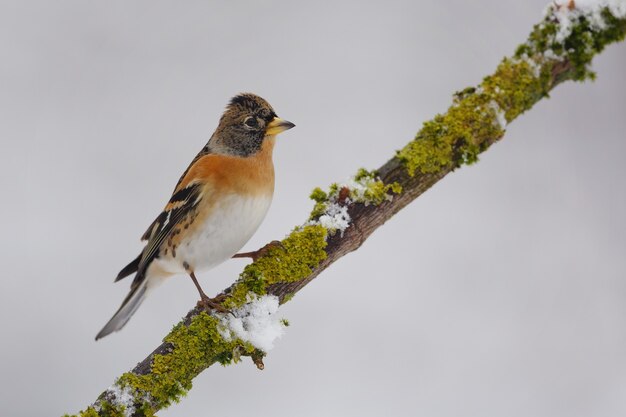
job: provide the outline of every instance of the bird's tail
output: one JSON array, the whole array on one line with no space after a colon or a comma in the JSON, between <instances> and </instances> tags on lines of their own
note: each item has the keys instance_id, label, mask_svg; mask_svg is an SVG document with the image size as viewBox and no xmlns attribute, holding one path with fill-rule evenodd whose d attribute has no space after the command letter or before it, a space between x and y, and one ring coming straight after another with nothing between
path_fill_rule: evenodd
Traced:
<instances>
[{"instance_id":1,"label":"bird's tail","mask_svg":"<svg viewBox=\"0 0 626 417\"><path fill-rule=\"evenodd\" d=\"M121 329L135 312L145 297L147 288L147 279L142 279L137 284L132 286L130 291L117 311L97 335L95 339L98 340L113 332Z\"/></svg>"}]
</instances>

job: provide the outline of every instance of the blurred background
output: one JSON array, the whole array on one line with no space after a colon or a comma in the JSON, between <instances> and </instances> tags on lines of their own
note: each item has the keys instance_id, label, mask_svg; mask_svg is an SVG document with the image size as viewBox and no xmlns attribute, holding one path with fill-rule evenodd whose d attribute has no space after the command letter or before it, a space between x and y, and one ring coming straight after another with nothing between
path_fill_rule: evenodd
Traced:
<instances>
[{"instance_id":1,"label":"blurred background","mask_svg":"<svg viewBox=\"0 0 626 417\"><path fill-rule=\"evenodd\" d=\"M477 83L521 43L542 14L546 0L336 2L240 1L1 1L0 6L0 178L2 189L0 312L0 409L6 417L54 415L85 408L121 374L146 356L196 301L197 293L188 277L173 278L148 299L123 331L96 343L93 337L120 304L130 282L112 283L117 273L141 248L139 237L165 204L179 175L210 136L227 101L238 92L252 91L268 99L280 115L298 126L280 137L275 154L277 178L275 198L267 219L245 249L252 250L281 237L306 219L312 204L307 198L310 189L346 179L360 167L377 168L413 137L422 122L447 109L453 92ZM292 324L266 360L266 370L260 373L249 361L227 368L213 367L196 379L187 399L158 415L365 416L584 416L605 417L626 415L626 197L625 176L626 44L613 45L595 60L596 83L565 84L508 127L506 137L484 154L478 164L455 171L378 230L360 249L332 266L280 311ZM232 260L200 277L206 291L215 294L234 280L247 260Z\"/></svg>"}]
</instances>

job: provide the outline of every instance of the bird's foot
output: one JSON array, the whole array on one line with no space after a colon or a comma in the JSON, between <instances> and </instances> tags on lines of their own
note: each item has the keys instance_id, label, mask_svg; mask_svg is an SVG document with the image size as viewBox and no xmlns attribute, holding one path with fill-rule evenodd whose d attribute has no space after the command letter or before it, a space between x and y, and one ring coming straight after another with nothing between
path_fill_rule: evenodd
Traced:
<instances>
[{"instance_id":1,"label":"bird's foot","mask_svg":"<svg viewBox=\"0 0 626 417\"><path fill-rule=\"evenodd\" d=\"M280 248L285 249L281 241L274 240L264 246L256 251L234 254L232 258L247 258L245 257L252 258L254 262L261 257L265 256L272 248Z\"/></svg>"},{"instance_id":2,"label":"bird's foot","mask_svg":"<svg viewBox=\"0 0 626 417\"><path fill-rule=\"evenodd\" d=\"M224 307L222 303L228 296L224 294L221 294L213 298L211 298L205 295L200 297L202 298L197 302L197 307L204 309L208 311L212 311L213 310L222 313L233 313Z\"/></svg>"}]
</instances>

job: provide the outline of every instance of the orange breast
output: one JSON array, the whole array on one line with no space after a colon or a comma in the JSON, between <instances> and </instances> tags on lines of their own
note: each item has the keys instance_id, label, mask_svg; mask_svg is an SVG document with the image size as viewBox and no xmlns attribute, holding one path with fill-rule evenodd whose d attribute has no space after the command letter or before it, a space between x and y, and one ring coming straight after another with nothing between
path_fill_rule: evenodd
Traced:
<instances>
[{"instance_id":1,"label":"orange breast","mask_svg":"<svg viewBox=\"0 0 626 417\"><path fill-rule=\"evenodd\" d=\"M272 196L274 188L274 170L272 156L275 139L274 137L268 137L264 140L261 150L254 155L247 157L243 157L209 154L200 158L189 170L178 186L176 191L185 187L192 181L199 181L206 184L217 197L221 193L233 192L248 196Z\"/></svg>"}]
</instances>

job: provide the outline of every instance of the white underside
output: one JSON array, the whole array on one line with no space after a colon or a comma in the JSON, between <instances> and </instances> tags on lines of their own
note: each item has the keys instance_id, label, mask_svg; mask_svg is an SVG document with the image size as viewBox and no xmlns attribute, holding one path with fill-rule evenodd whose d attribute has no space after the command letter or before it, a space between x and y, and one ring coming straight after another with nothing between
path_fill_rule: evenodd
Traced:
<instances>
[{"instance_id":1,"label":"white underside","mask_svg":"<svg viewBox=\"0 0 626 417\"><path fill-rule=\"evenodd\" d=\"M154 260L148 271L148 288L153 288L158 285L166 278L175 274L187 273L184 266L185 261L193 271L197 272L210 269L229 259L240 250L256 231L266 215L271 203L271 197L243 197L234 194L220 198L222 200L214 206L210 216L196 232L180 243L176 250L176 258L172 257L171 253Z\"/></svg>"}]
</instances>

